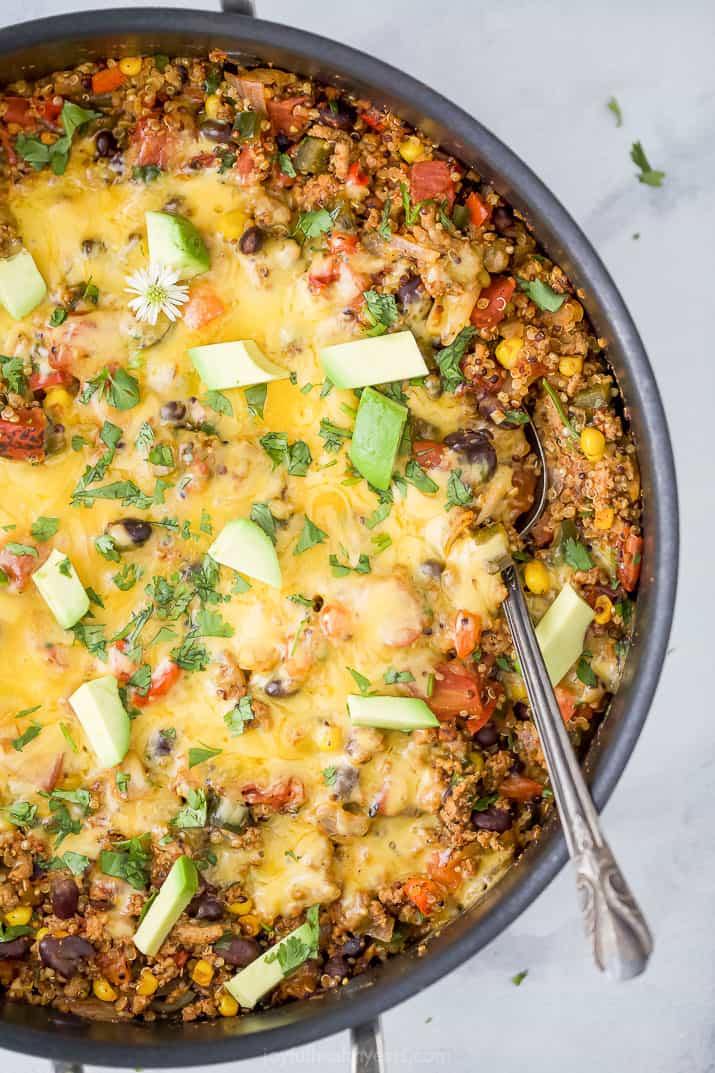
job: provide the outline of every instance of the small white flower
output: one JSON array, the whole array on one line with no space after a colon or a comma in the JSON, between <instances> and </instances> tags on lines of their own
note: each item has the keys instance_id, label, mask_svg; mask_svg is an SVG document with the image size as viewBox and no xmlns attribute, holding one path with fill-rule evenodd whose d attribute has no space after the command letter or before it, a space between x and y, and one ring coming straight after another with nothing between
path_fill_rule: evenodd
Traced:
<instances>
[{"instance_id":1,"label":"small white flower","mask_svg":"<svg viewBox=\"0 0 715 1073\"><path fill-rule=\"evenodd\" d=\"M179 273L158 264L151 264L148 269L139 269L127 278L125 292L136 295L129 303L129 307L139 321L147 321L152 325L156 325L159 314L163 313L171 322L176 321L181 314L181 305L188 300L188 287L177 283Z\"/></svg>"}]
</instances>

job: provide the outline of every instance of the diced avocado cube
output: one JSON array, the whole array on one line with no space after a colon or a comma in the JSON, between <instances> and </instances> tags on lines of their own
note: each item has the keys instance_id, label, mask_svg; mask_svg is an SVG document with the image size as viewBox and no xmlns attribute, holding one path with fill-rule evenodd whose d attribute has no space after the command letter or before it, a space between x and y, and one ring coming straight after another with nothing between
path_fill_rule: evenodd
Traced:
<instances>
[{"instance_id":1,"label":"diced avocado cube","mask_svg":"<svg viewBox=\"0 0 715 1073\"><path fill-rule=\"evenodd\" d=\"M384 491L389 488L396 459L408 413L407 408L370 387L366 387L361 396L352 437L350 452L352 463L361 475L377 488Z\"/></svg>"},{"instance_id":2,"label":"diced avocado cube","mask_svg":"<svg viewBox=\"0 0 715 1073\"><path fill-rule=\"evenodd\" d=\"M194 861L185 855L175 861L156 897L134 935L134 945L147 956L155 956L158 952L170 931L198 890L198 872Z\"/></svg>"},{"instance_id":3,"label":"diced avocado cube","mask_svg":"<svg viewBox=\"0 0 715 1073\"><path fill-rule=\"evenodd\" d=\"M34 259L29 251L24 249L10 258L0 259L0 303L14 319L19 320L26 316L42 302L47 292L46 284L35 263Z\"/></svg>"},{"instance_id":4,"label":"diced avocado cube","mask_svg":"<svg viewBox=\"0 0 715 1073\"><path fill-rule=\"evenodd\" d=\"M210 263L209 252L201 235L193 223L184 217L168 213L149 211L146 215L147 237L150 262L178 271L181 279L188 279L208 270Z\"/></svg>"},{"instance_id":5,"label":"diced avocado cube","mask_svg":"<svg viewBox=\"0 0 715 1073\"><path fill-rule=\"evenodd\" d=\"M241 1007L251 1009L270 991L278 985L286 975L309 957L315 956L317 934L315 925L309 921L295 929L230 979L225 986Z\"/></svg>"},{"instance_id":6,"label":"diced avocado cube","mask_svg":"<svg viewBox=\"0 0 715 1073\"><path fill-rule=\"evenodd\" d=\"M551 682L555 686L579 658L583 651L586 631L594 617L593 609L575 592L571 585L567 583L536 626L536 635Z\"/></svg>"},{"instance_id":7,"label":"diced avocado cube","mask_svg":"<svg viewBox=\"0 0 715 1073\"><path fill-rule=\"evenodd\" d=\"M74 625L86 614L90 607L89 598L69 558L57 549L53 549L45 563L32 574L32 578L40 593L58 622L64 629L68 629Z\"/></svg>"},{"instance_id":8,"label":"diced avocado cube","mask_svg":"<svg viewBox=\"0 0 715 1073\"><path fill-rule=\"evenodd\" d=\"M426 376L429 371L411 331L402 331L377 337L360 339L322 348L318 354L327 378L338 388L356 388Z\"/></svg>"},{"instance_id":9,"label":"diced avocado cube","mask_svg":"<svg viewBox=\"0 0 715 1073\"><path fill-rule=\"evenodd\" d=\"M208 550L208 554L217 562L276 588L280 588L282 584L282 575L275 548L270 538L261 527L249 519L240 518L227 523L218 535Z\"/></svg>"},{"instance_id":10,"label":"diced avocado cube","mask_svg":"<svg viewBox=\"0 0 715 1073\"><path fill-rule=\"evenodd\" d=\"M81 724L92 748L101 764L106 767L114 766L123 760L129 748L130 736L130 720L119 695L117 680L113 675L107 675L84 683L69 697L69 702Z\"/></svg>"},{"instance_id":11,"label":"diced avocado cube","mask_svg":"<svg viewBox=\"0 0 715 1073\"><path fill-rule=\"evenodd\" d=\"M384 729L406 731L439 726L439 721L422 699L394 696L372 696L348 695L347 700L348 709L351 721L354 725Z\"/></svg>"},{"instance_id":12,"label":"diced avocado cube","mask_svg":"<svg viewBox=\"0 0 715 1073\"><path fill-rule=\"evenodd\" d=\"M220 390L241 387L246 387L290 377L289 371L275 364L265 356L253 340L242 340L208 345L190 348L188 354L206 387L213 390Z\"/></svg>"}]
</instances>

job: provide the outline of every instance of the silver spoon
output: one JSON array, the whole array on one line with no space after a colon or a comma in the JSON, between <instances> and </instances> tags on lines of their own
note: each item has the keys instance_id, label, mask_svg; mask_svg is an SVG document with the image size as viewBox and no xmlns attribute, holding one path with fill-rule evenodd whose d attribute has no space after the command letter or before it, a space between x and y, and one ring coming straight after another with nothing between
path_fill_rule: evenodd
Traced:
<instances>
[{"instance_id":1,"label":"silver spoon","mask_svg":"<svg viewBox=\"0 0 715 1073\"><path fill-rule=\"evenodd\" d=\"M501 576L507 592L504 608L534 719L541 741L568 850L576 871L576 884L586 933L592 944L595 964L611 978L621 980L635 977L644 971L653 948L651 933L604 836L582 772L568 737L536 637L514 562L510 559L500 564ZM522 538L528 534L545 508L548 489L548 473L545 454L534 425L530 422L525 431L540 460L541 474L539 489L534 505L524 517L519 532Z\"/></svg>"}]
</instances>

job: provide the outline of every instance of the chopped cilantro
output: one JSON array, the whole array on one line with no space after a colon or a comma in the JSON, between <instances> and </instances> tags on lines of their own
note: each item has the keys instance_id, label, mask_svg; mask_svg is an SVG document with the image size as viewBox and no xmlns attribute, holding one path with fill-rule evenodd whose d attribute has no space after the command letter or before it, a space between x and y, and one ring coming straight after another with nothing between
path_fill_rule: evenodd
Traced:
<instances>
[{"instance_id":1,"label":"chopped cilantro","mask_svg":"<svg viewBox=\"0 0 715 1073\"><path fill-rule=\"evenodd\" d=\"M192 768L220 754L224 751L220 748L213 748L202 743L197 747L193 747L189 749L188 758L189 768Z\"/></svg>"},{"instance_id":2,"label":"chopped cilantro","mask_svg":"<svg viewBox=\"0 0 715 1073\"><path fill-rule=\"evenodd\" d=\"M252 703L252 699L250 695L246 695L241 698L236 706L224 715L224 722L231 736L239 736L244 733L247 724L255 718Z\"/></svg>"},{"instance_id":3,"label":"chopped cilantro","mask_svg":"<svg viewBox=\"0 0 715 1073\"><path fill-rule=\"evenodd\" d=\"M615 125L620 128L623 124L623 117L621 108L615 96L612 96L607 102L607 106L609 110L615 118Z\"/></svg>"},{"instance_id":4,"label":"chopped cilantro","mask_svg":"<svg viewBox=\"0 0 715 1073\"><path fill-rule=\"evenodd\" d=\"M520 290L526 293L541 311L555 312L560 309L566 299L567 295L557 293L550 285L538 279L529 281L517 275L517 282Z\"/></svg>"},{"instance_id":5,"label":"chopped cilantro","mask_svg":"<svg viewBox=\"0 0 715 1073\"><path fill-rule=\"evenodd\" d=\"M662 186L665 176L665 172L652 169L641 143L636 141L632 146L630 156L632 161L639 168L638 181L649 186L658 187Z\"/></svg>"},{"instance_id":6,"label":"chopped cilantro","mask_svg":"<svg viewBox=\"0 0 715 1073\"><path fill-rule=\"evenodd\" d=\"M303 553L318 544L324 543L327 538L327 534L311 521L309 517L305 514L304 519L303 527L297 543L293 551L293 555L298 555Z\"/></svg>"},{"instance_id":7,"label":"chopped cilantro","mask_svg":"<svg viewBox=\"0 0 715 1073\"><path fill-rule=\"evenodd\" d=\"M435 352L435 359L439 367L443 389L453 394L465 379L461 370L461 364L468 346L477 333L475 328L471 326L464 327L449 345Z\"/></svg>"},{"instance_id":8,"label":"chopped cilantro","mask_svg":"<svg viewBox=\"0 0 715 1073\"><path fill-rule=\"evenodd\" d=\"M461 469L456 469L450 473L447 486L446 510L448 511L457 506L465 507L472 502L473 495L471 487L461 479Z\"/></svg>"}]
</instances>

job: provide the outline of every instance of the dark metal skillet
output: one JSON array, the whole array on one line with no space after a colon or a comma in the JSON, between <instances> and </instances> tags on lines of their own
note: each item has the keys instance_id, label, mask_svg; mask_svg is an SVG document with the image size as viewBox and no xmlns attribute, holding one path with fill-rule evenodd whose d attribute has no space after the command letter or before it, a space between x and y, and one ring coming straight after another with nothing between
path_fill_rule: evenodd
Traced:
<instances>
[{"instance_id":1,"label":"dark metal skillet","mask_svg":"<svg viewBox=\"0 0 715 1073\"><path fill-rule=\"evenodd\" d=\"M455 156L473 164L528 220L541 244L585 293L582 300L598 334L607 340L609 361L617 377L638 448L645 507L645 543L634 638L621 686L586 760L586 779L596 809L604 806L633 749L653 697L665 655L675 599L678 553L678 522L675 474L666 420L653 374L636 330L619 293L593 248L553 195L512 152L469 115L421 83L370 56L309 33L239 15L175 9L132 8L66 14L0 30L0 69L4 82L74 65L88 59L143 53L198 55L216 46L243 62L272 62L344 88L352 88L418 126ZM450 972L494 938L535 899L566 861L567 851L556 816L546 826L540 839L483 899L432 940L424 958L408 951L341 988L309 1000L242 1017L198 1024L84 1023L49 1009L7 1002L0 1011L0 1047L59 1060L120 1067L175 1067L234 1061L297 1046L367 1022ZM363 1059L375 1059L374 1038L358 1034Z\"/></svg>"}]
</instances>

